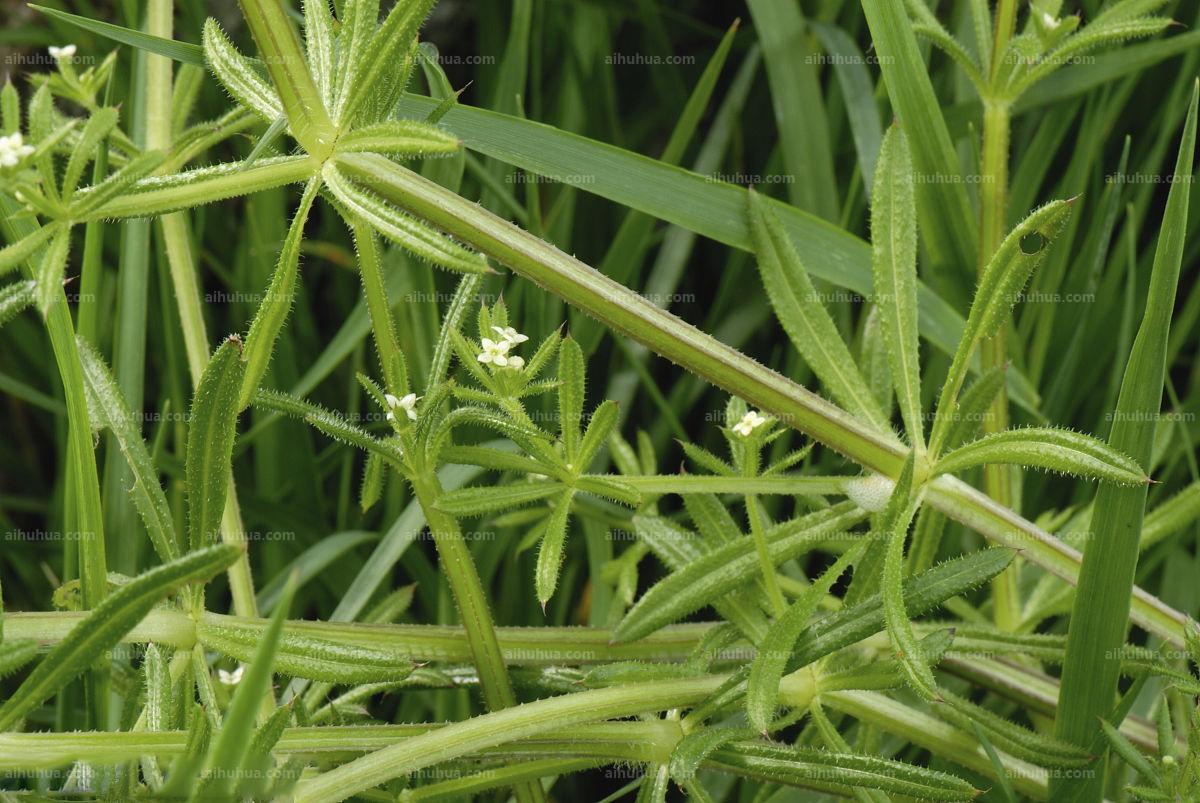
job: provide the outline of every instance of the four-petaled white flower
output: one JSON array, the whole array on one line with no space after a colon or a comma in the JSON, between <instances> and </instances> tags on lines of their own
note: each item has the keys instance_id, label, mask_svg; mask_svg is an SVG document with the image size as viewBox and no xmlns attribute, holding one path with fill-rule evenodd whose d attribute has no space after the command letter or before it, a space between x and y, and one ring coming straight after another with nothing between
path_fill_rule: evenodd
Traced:
<instances>
[{"instance_id":1,"label":"four-petaled white flower","mask_svg":"<svg viewBox=\"0 0 1200 803\"><path fill-rule=\"evenodd\" d=\"M60 47L54 46L48 46L49 55L56 60L69 59L73 58L77 49L75 44L68 44Z\"/></svg>"},{"instance_id":2,"label":"four-petaled white flower","mask_svg":"<svg viewBox=\"0 0 1200 803\"><path fill-rule=\"evenodd\" d=\"M503 341L507 342L512 346L518 345L529 340L528 336L521 333L511 326L506 327L492 326L492 328L500 337Z\"/></svg>"},{"instance_id":3,"label":"four-petaled white flower","mask_svg":"<svg viewBox=\"0 0 1200 803\"><path fill-rule=\"evenodd\" d=\"M508 356L508 352L512 344L507 340L493 341L487 338L482 338L482 345L483 350L477 357L478 361L485 364L491 364L501 367L507 366L519 361L516 367L523 363L520 358Z\"/></svg>"},{"instance_id":4,"label":"four-petaled white flower","mask_svg":"<svg viewBox=\"0 0 1200 803\"><path fill-rule=\"evenodd\" d=\"M733 430L743 437L749 437L755 429L764 424L768 419L755 410L749 410L738 423L733 426Z\"/></svg>"},{"instance_id":5,"label":"four-petaled white flower","mask_svg":"<svg viewBox=\"0 0 1200 803\"><path fill-rule=\"evenodd\" d=\"M15 132L7 136L0 136L0 167L14 167L25 157L30 155L34 152L34 148L24 143L21 132Z\"/></svg>"},{"instance_id":6,"label":"four-petaled white flower","mask_svg":"<svg viewBox=\"0 0 1200 803\"><path fill-rule=\"evenodd\" d=\"M404 410L410 420L417 420L417 414L415 410L415 405L419 398L413 393L408 393L400 399L391 394L385 394L385 401L389 409L386 415L386 419L390 421L395 419L395 410L400 409Z\"/></svg>"},{"instance_id":7,"label":"four-petaled white flower","mask_svg":"<svg viewBox=\"0 0 1200 803\"><path fill-rule=\"evenodd\" d=\"M240 664L231 672L222 669L218 669L218 679L222 684L232 686L238 684L242 678L245 670L245 664Z\"/></svg>"}]
</instances>

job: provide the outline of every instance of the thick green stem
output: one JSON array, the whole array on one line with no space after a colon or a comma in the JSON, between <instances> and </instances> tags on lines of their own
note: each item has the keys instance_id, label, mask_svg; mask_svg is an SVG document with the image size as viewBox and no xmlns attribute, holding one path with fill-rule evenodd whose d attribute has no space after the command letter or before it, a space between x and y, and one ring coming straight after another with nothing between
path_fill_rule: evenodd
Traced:
<instances>
[{"instance_id":1,"label":"thick green stem","mask_svg":"<svg viewBox=\"0 0 1200 803\"><path fill-rule=\"evenodd\" d=\"M536 701L453 724L377 751L300 784L295 793L295 801L337 801L396 777L439 763L537 734L590 722L692 705L708 697L724 683L728 676L706 676L698 678L637 684L586 691ZM814 692L809 672L785 677L780 688L780 703L795 707L808 706Z\"/></svg>"}]
</instances>

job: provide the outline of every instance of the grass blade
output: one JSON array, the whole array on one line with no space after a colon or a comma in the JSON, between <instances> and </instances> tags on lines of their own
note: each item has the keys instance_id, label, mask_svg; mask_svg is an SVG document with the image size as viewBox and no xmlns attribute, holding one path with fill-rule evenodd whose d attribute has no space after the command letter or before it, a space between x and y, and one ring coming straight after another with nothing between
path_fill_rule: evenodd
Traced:
<instances>
[{"instance_id":1,"label":"grass blade","mask_svg":"<svg viewBox=\"0 0 1200 803\"><path fill-rule=\"evenodd\" d=\"M1120 661L1114 652L1124 643L1137 562L1139 534L1144 514L1147 489L1144 484L1129 488L1102 486L1097 492L1093 514L1094 532L1083 558L1069 632L1055 733L1062 739L1087 748L1093 744L1096 720L1108 716L1117 688ZM1186 232L1197 123L1197 108L1200 86L1195 85L1180 144L1175 171L1159 235L1144 315L1126 366L1109 441L1111 447L1130 456L1141 465L1150 464L1165 375L1165 357ZM1051 779L1050 792L1061 800L1078 800L1098 795L1103 772L1095 772L1095 778Z\"/></svg>"}]
</instances>

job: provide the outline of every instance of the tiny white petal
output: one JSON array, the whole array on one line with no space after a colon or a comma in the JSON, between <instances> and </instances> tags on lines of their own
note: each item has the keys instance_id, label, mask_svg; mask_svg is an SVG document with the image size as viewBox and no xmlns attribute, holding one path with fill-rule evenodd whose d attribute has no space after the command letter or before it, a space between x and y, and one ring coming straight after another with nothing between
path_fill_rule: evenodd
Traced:
<instances>
[{"instance_id":1,"label":"tiny white petal","mask_svg":"<svg viewBox=\"0 0 1200 803\"><path fill-rule=\"evenodd\" d=\"M407 409L407 414L410 420L416 421L418 417L416 412L412 409Z\"/></svg>"},{"instance_id":2,"label":"tiny white petal","mask_svg":"<svg viewBox=\"0 0 1200 803\"><path fill-rule=\"evenodd\" d=\"M408 393L398 401L399 406L404 408L407 410L412 410L418 398L415 393Z\"/></svg>"},{"instance_id":3,"label":"tiny white petal","mask_svg":"<svg viewBox=\"0 0 1200 803\"><path fill-rule=\"evenodd\" d=\"M385 393L385 401L388 407L393 408L393 409L400 405L401 403L400 399L389 393Z\"/></svg>"},{"instance_id":4,"label":"tiny white petal","mask_svg":"<svg viewBox=\"0 0 1200 803\"><path fill-rule=\"evenodd\" d=\"M521 368L524 364L524 360L519 356L511 356L507 358L507 359L510 366L514 368Z\"/></svg>"},{"instance_id":5,"label":"tiny white petal","mask_svg":"<svg viewBox=\"0 0 1200 803\"><path fill-rule=\"evenodd\" d=\"M218 669L218 678L221 683L225 685L235 685L240 682L243 676L245 668L245 664L239 664L236 669L231 672L222 669Z\"/></svg>"},{"instance_id":6,"label":"tiny white petal","mask_svg":"<svg viewBox=\"0 0 1200 803\"><path fill-rule=\"evenodd\" d=\"M388 411L385 416L386 420L391 421L395 420L395 413Z\"/></svg>"}]
</instances>

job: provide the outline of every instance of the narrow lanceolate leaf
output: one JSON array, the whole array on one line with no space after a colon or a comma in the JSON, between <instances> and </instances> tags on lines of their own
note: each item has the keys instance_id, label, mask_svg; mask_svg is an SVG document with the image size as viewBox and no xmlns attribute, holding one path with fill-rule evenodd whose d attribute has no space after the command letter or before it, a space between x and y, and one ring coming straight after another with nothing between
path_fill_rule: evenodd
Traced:
<instances>
[{"instance_id":1,"label":"narrow lanceolate leaf","mask_svg":"<svg viewBox=\"0 0 1200 803\"><path fill-rule=\"evenodd\" d=\"M982 276L938 403L937 417L930 447L936 455L954 418L955 401L965 379L970 361L980 343L996 334L1009 316L1030 276L1046 257L1052 243L1063 230L1071 212L1071 201L1055 201L1036 210L1009 233L989 262Z\"/></svg>"},{"instance_id":2,"label":"narrow lanceolate leaf","mask_svg":"<svg viewBox=\"0 0 1200 803\"><path fill-rule=\"evenodd\" d=\"M704 555L660 581L643 595L614 631L613 641L624 642L641 638L713 601L756 576L761 570L753 539L741 538ZM850 503L844 503L828 511L809 515L821 523L809 527L797 526L783 535L771 539L768 544L769 556L774 565L792 558L811 548L815 540L842 532L863 520L866 514Z\"/></svg>"},{"instance_id":3,"label":"narrow lanceolate leaf","mask_svg":"<svg viewBox=\"0 0 1200 803\"><path fill-rule=\"evenodd\" d=\"M143 667L146 694L145 715L146 730L153 732L162 732L174 729L172 690L173 686L170 675L168 663L164 658L162 652L154 643L147 646Z\"/></svg>"},{"instance_id":4,"label":"narrow lanceolate leaf","mask_svg":"<svg viewBox=\"0 0 1200 803\"><path fill-rule=\"evenodd\" d=\"M345 152L367 152L386 153L405 156L414 156L456 153L463 145L458 138L438 127L425 122L412 120L390 120L360 127L340 138L337 150Z\"/></svg>"},{"instance_id":5,"label":"narrow lanceolate leaf","mask_svg":"<svg viewBox=\"0 0 1200 803\"><path fill-rule=\"evenodd\" d=\"M291 309L299 267L300 247L309 211L319 188L320 180L314 177L307 184L280 252L278 262L265 297L260 304L247 336L245 348L245 370L237 408L245 409L267 370L277 337L284 324Z\"/></svg>"},{"instance_id":6,"label":"narrow lanceolate leaf","mask_svg":"<svg viewBox=\"0 0 1200 803\"><path fill-rule=\"evenodd\" d=\"M558 397L559 427L567 461L575 461L578 455L585 391L585 373L583 352L577 340L567 337L560 345L558 375L559 386Z\"/></svg>"},{"instance_id":7,"label":"narrow lanceolate leaf","mask_svg":"<svg viewBox=\"0 0 1200 803\"><path fill-rule=\"evenodd\" d=\"M118 121L118 111L114 108L105 107L96 110L88 119L81 133L79 141L73 145L66 169L64 171L62 182L64 197L68 198L76 189L85 168L95 155L95 151L116 125Z\"/></svg>"},{"instance_id":8,"label":"narrow lanceolate leaf","mask_svg":"<svg viewBox=\"0 0 1200 803\"><path fill-rule=\"evenodd\" d=\"M37 304L43 316L47 315L52 304L63 297L63 284L69 251L70 241L70 228L61 228L42 255L37 272Z\"/></svg>"},{"instance_id":9,"label":"narrow lanceolate leaf","mask_svg":"<svg viewBox=\"0 0 1200 803\"><path fill-rule=\"evenodd\" d=\"M748 221L763 283L773 308L793 344L835 400L852 412L881 428L886 428L887 424L877 403L821 299L786 232L757 192L748 193Z\"/></svg>"},{"instance_id":10,"label":"narrow lanceolate leaf","mask_svg":"<svg viewBox=\"0 0 1200 803\"><path fill-rule=\"evenodd\" d=\"M0 249L0 276L15 269L33 255L46 241L60 231L60 226L48 225L36 229L22 238Z\"/></svg>"},{"instance_id":11,"label":"narrow lanceolate leaf","mask_svg":"<svg viewBox=\"0 0 1200 803\"><path fill-rule=\"evenodd\" d=\"M575 462L576 470L585 471L594 459L601 448L608 440L618 421L619 415L619 407L616 401L606 400L593 412L581 439Z\"/></svg>"},{"instance_id":12,"label":"narrow lanceolate leaf","mask_svg":"<svg viewBox=\"0 0 1200 803\"><path fill-rule=\"evenodd\" d=\"M0 731L10 730L18 721L70 681L82 673L143 619L157 603L169 594L187 584L206 580L231 565L241 553L235 545L217 545L188 555L148 571L108 595L55 646L0 709Z\"/></svg>"},{"instance_id":13,"label":"narrow lanceolate leaf","mask_svg":"<svg viewBox=\"0 0 1200 803\"><path fill-rule=\"evenodd\" d=\"M1092 519L1092 536L1085 551L1070 624L1055 735L1085 748L1094 744L1096 721L1109 715L1117 689L1120 666L1119 650L1126 637L1147 489L1143 483L1130 489L1104 485L1097 492ZM1108 444L1145 467L1151 464L1157 419L1160 415L1169 335L1186 236L1200 86L1194 86L1158 240L1144 314L1126 366ZM1072 801L1100 796L1100 779L1051 779L1050 793ZM1093 773L1102 780L1104 772Z\"/></svg>"},{"instance_id":14,"label":"narrow lanceolate leaf","mask_svg":"<svg viewBox=\"0 0 1200 803\"><path fill-rule=\"evenodd\" d=\"M36 639L9 639L0 642L0 680L17 671L34 659L37 655L39 646Z\"/></svg>"},{"instance_id":15,"label":"narrow lanceolate leaf","mask_svg":"<svg viewBox=\"0 0 1200 803\"><path fill-rule=\"evenodd\" d=\"M714 769L735 768L753 777L766 777L776 781L847 795L856 787L880 790L890 795L929 801L971 801L980 793L965 781L953 775L897 761L870 756L794 747L761 741L740 743L717 751L710 756L708 766Z\"/></svg>"},{"instance_id":16,"label":"narrow lanceolate leaf","mask_svg":"<svg viewBox=\"0 0 1200 803\"><path fill-rule=\"evenodd\" d=\"M773 623L770 630L760 645L751 667L747 690L747 715L752 727L761 732L766 732L775 712L778 700L779 684L796 640L815 612L819 603L850 565L860 559L867 545L865 541L847 551L809 587L793 605Z\"/></svg>"},{"instance_id":17,"label":"narrow lanceolate leaf","mask_svg":"<svg viewBox=\"0 0 1200 803\"><path fill-rule=\"evenodd\" d=\"M410 0L395 4L382 24L373 34L363 55L361 66L357 66L353 82L347 87L347 94L339 105L336 121L343 126L351 125L359 113L375 95L388 91L388 78L395 74L404 60L406 52L412 45L420 25L432 7L434 0Z\"/></svg>"},{"instance_id":18,"label":"narrow lanceolate leaf","mask_svg":"<svg viewBox=\"0 0 1200 803\"><path fill-rule=\"evenodd\" d=\"M471 517L508 509L546 499L561 492L564 487L561 483L521 483L503 486L465 488L447 492L441 496L436 505L439 510L457 517Z\"/></svg>"},{"instance_id":19,"label":"narrow lanceolate leaf","mask_svg":"<svg viewBox=\"0 0 1200 803\"><path fill-rule=\"evenodd\" d=\"M560 571L568 529L570 506L575 491L568 490L555 500L543 534L538 554L535 579L535 592L544 610L555 589Z\"/></svg>"},{"instance_id":20,"label":"narrow lanceolate leaf","mask_svg":"<svg viewBox=\"0 0 1200 803\"><path fill-rule=\"evenodd\" d=\"M916 263L917 251L917 234L912 160L905 133L894 124L884 136L876 169L871 211L871 229L874 290L895 391L910 442L920 451L925 450L921 412Z\"/></svg>"},{"instance_id":21,"label":"narrow lanceolate leaf","mask_svg":"<svg viewBox=\"0 0 1200 803\"><path fill-rule=\"evenodd\" d=\"M253 396L251 402L257 408L275 411L304 421L331 438L373 454L378 454L381 458L397 465L402 459L401 450L390 442L376 439L364 430L348 421L338 414L307 401L282 392L260 389Z\"/></svg>"},{"instance_id":22,"label":"narrow lanceolate leaf","mask_svg":"<svg viewBox=\"0 0 1200 803\"><path fill-rule=\"evenodd\" d=\"M319 93L327 108L332 107L334 80L333 22L328 0L305 0L303 4L305 45L308 64Z\"/></svg>"},{"instance_id":23,"label":"narrow lanceolate leaf","mask_svg":"<svg viewBox=\"0 0 1200 803\"><path fill-rule=\"evenodd\" d=\"M239 52L223 31L215 19L209 18L205 23L202 36L205 58L208 68L237 102L255 112L269 123L285 114L279 97L268 81L250 60Z\"/></svg>"},{"instance_id":24,"label":"narrow lanceolate leaf","mask_svg":"<svg viewBox=\"0 0 1200 803\"><path fill-rule=\"evenodd\" d=\"M1063 429L1033 427L1010 430L989 435L960 447L939 460L935 467L936 473L953 473L977 466L991 464L1015 464L1101 480L1119 485L1144 485L1150 480L1134 460L1091 436Z\"/></svg>"},{"instance_id":25,"label":"narrow lanceolate leaf","mask_svg":"<svg viewBox=\"0 0 1200 803\"><path fill-rule=\"evenodd\" d=\"M230 337L215 351L198 384L192 404L187 441L185 471L188 493L188 530L190 547L195 550L209 543L217 534L225 503L231 468L232 451L239 408L238 403L245 367L242 357L240 340Z\"/></svg>"},{"instance_id":26,"label":"narrow lanceolate leaf","mask_svg":"<svg viewBox=\"0 0 1200 803\"><path fill-rule=\"evenodd\" d=\"M36 283L33 279L14 282L0 289L0 328L34 303L36 295Z\"/></svg>"},{"instance_id":27,"label":"narrow lanceolate leaf","mask_svg":"<svg viewBox=\"0 0 1200 803\"><path fill-rule=\"evenodd\" d=\"M99 184L76 193L70 207L71 216L77 220L83 219L117 196L127 193L136 182L148 175L161 165L166 156L160 151L147 151L134 158Z\"/></svg>"},{"instance_id":28,"label":"narrow lanceolate leaf","mask_svg":"<svg viewBox=\"0 0 1200 803\"><path fill-rule=\"evenodd\" d=\"M814 700L809 710L809 716L816 725L827 748L835 752L848 753L852 752L851 748L825 714L819 700ZM854 793L855 799L861 803L888 803L889 798L880 791L855 788Z\"/></svg>"},{"instance_id":29,"label":"narrow lanceolate leaf","mask_svg":"<svg viewBox=\"0 0 1200 803\"><path fill-rule=\"evenodd\" d=\"M269 623L263 632L225 713L220 729L211 745L199 794L192 797L219 799L229 797L235 783L242 775L240 771L247 756L245 737L253 728L256 713L264 697L269 691L284 623L295 593L296 581L294 573L285 589L284 594Z\"/></svg>"},{"instance_id":30,"label":"narrow lanceolate leaf","mask_svg":"<svg viewBox=\"0 0 1200 803\"><path fill-rule=\"evenodd\" d=\"M711 753L732 742L743 741L754 737L755 733L752 729L741 727L710 727L694 731L680 739L673 750L668 767L672 778L680 783L693 780L701 764Z\"/></svg>"},{"instance_id":31,"label":"narrow lanceolate leaf","mask_svg":"<svg viewBox=\"0 0 1200 803\"><path fill-rule=\"evenodd\" d=\"M376 196L346 179L331 162L325 166L322 175L336 199L352 214L389 239L407 249L417 256L446 269L464 273L480 273L489 271L486 259L469 251L422 222L386 204Z\"/></svg>"},{"instance_id":32,"label":"narrow lanceolate leaf","mask_svg":"<svg viewBox=\"0 0 1200 803\"><path fill-rule=\"evenodd\" d=\"M342 122L341 109L345 104L364 65L364 55L377 28L380 0L356 0L355 2L343 3L339 9L339 23L336 43L337 63L335 71L336 89L332 116L335 121Z\"/></svg>"},{"instance_id":33,"label":"narrow lanceolate leaf","mask_svg":"<svg viewBox=\"0 0 1200 803\"><path fill-rule=\"evenodd\" d=\"M941 693L945 704L934 708L935 713L962 728L969 729L972 723L985 730L992 741L1011 755L1041 766L1060 767L1078 767L1088 763L1091 758L1087 750L1023 727L983 707L950 693Z\"/></svg>"},{"instance_id":34,"label":"narrow lanceolate leaf","mask_svg":"<svg viewBox=\"0 0 1200 803\"><path fill-rule=\"evenodd\" d=\"M883 570L881 591L887 631L898 661L911 687L924 698L931 700L939 699L936 681L913 630L904 598L904 550L910 524L920 505L920 491L912 492L915 457L910 454L887 507L881 516L880 529L888 538Z\"/></svg>"},{"instance_id":35,"label":"narrow lanceolate leaf","mask_svg":"<svg viewBox=\"0 0 1200 803\"><path fill-rule=\"evenodd\" d=\"M258 47L283 110L287 115L293 135L307 152L320 156L326 155L334 140L334 130L325 106L310 74L297 36L283 4L277 0L240 0L239 5Z\"/></svg>"},{"instance_id":36,"label":"narrow lanceolate leaf","mask_svg":"<svg viewBox=\"0 0 1200 803\"><path fill-rule=\"evenodd\" d=\"M389 650L339 642L304 634L285 631L280 637L274 661L275 671L295 677L341 684L388 682L402 680L412 673L413 665L407 656ZM257 648L265 636L262 624L250 624L228 617L208 615L197 624L197 638L206 648L245 662L253 659Z\"/></svg>"},{"instance_id":37,"label":"narrow lanceolate leaf","mask_svg":"<svg viewBox=\"0 0 1200 803\"><path fill-rule=\"evenodd\" d=\"M181 545L168 502L159 480L159 476L140 431L140 427L126 403L115 380L102 358L82 337L77 337L83 379L89 407L97 426L109 428L129 467L134 481L130 492L156 552L162 561L166 562L179 557Z\"/></svg>"}]
</instances>

